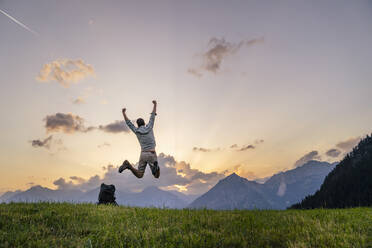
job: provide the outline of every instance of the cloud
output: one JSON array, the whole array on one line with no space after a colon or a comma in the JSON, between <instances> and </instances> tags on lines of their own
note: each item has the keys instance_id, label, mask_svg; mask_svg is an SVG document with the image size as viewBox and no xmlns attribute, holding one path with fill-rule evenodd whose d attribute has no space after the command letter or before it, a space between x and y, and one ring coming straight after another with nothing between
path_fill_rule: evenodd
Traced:
<instances>
[{"instance_id":1,"label":"cloud","mask_svg":"<svg viewBox=\"0 0 372 248\"><path fill-rule=\"evenodd\" d=\"M199 147L193 147L193 151L196 152L206 152L204 153L210 152L214 152L219 151L222 149L220 148L214 148L214 149Z\"/></svg>"},{"instance_id":2,"label":"cloud","mask_svg":"<svg viewBox=\"0 0 372 248\"><path fill-rule=\"evenodd\" d=\"M85 103L85 99L84 98L80 96L81 97L77 97L74 101L73 99L73 104L80 105L80 104L84 104Z\"/></svg>"},{"instance_id":3,"label":"cloud","mask_svg":"<svg viewBox=\"0 0 372 248\"><path fill-rule=\"evenodd\" d=\"M64 178L60 178L56 180L52 183L58 187L58 189L62 190L67 189L69 185ZM74 187L73 183L71 181L72 186L70 187Z\"/></svg>"},{"instance_id":4,"label":"cloud","mask_svg":"<svg viewBox=\"0 0 372 248\"><path fill-rule=\"evenodd\" d=\"M181 180L179 183L174 183L177 185L183 185L187 189L186 193L197 194L204 193L212 187L221 179L226 176L222 173L215 172L205 173L197 169L191 168L190 164L183 161L179 162L174 159L174 157L165 155L160 153L159 158L159 163L162 161L166 162L171 170L169 172L174 170L179 178L180 174L185 181L184 184ZM169 176L173 176L170 173ZM168 185L172 187L172 184Z\"/></svg>"},{"instance_id":5,"label":"cloud","mask_svg":"<svg viewBox=\"0 0 372 248\"><path fill-rule=\"evenodd\" d=\"M67 148L63 146L63 141L60 139L54 139L52 135L50 135L50 136L42 140L43 139L39 139L31 140L30 142L33 148L39 148L41 147L47 149L50 153L48 154L53 155L57 152L67 150Z\"/></svg>"},{"instance_id":6,"label":"cloud","mask_svg":"<svg viewBox=\"0 0 372 248\"><path fill-rule=\"evenodd\" d=\"M332 158L336 158L343 154L342 156L346 155L349 152L360 142L361 138L362 137L353 137L343 141L342 141L336 144L336 147L334 148L329 149L325 154L327 156Z\"/></svg>"},{"instance_id":7,"label":"cloud","mask_svg":"<svg viewBox=\"0 0 372 248\"><path fill-rule=\"evenodd\" d=\"M240 147L236 144L234 144L229 147L229 148L234 150L237 151L244 151L257 148L255 147L257 146L251 145L251 144ZM224 150L227 148L215 148L215 149L199 147L193 147L193 151L198 152L206 152L204 153L210 152L212 152ZM258 144L263 143L263 140L257 140L256 139L255 144Z\"/></svg>"},{"instance_id":8,"label":"cloud","mask_svg":"<svg viewBox=\"0 0 372 248\"><path fill-rule=\"evenodd\" d=\"M114 122L106 125L101 125L99 126L99 130L110 133L116 133L125 132L129 132L129 128L128 128L126 123L124 122L126 121L120 121L118 120Z\"/></svg>"},{"instance_id":9,"label":"cloud","mask_svg":"<svg viewBox=\"0 0 372 248\"><path fill-rule=\"evenodd\" d=\"M115 185L117 189L125 189L133 192L140 191L149 186L166 187L175 187L175 185L182 186L187 189L186 193L193 194L200 194L205 192L215 185L219 180L225 177L224 173L213 172L209 173L205 173L197 169L192 169L189 163L176 161L174 157L160 153L158 159L161 175L159 179L154 179L148 167L144 176L141 180L137 178L129 171L125 170L122 174L118 173L118 166L109 165L102 168L106 171L102 177L96 175L86 179L75 176L70 177L68 181L62 177L52 183L57 186L58 189L71 189L90 190L98 187L102 182Z\"/></svg>"},{"instance_id":10,"label":"cloud","mask_svg":"<svg viewBox=\"0 0 372 248\"><path fill-rule=\"evenodd\" d=\"M245 146L237 150L238 151L244 151L252 149L255 149L256 147L252 145L248 145L246 146Z\"/></svg>"},{"instance_id":11,"label":"cloud","mask_svg":"<svg viewBox=\"0 0 372 248\"><path fill-rule=\"evenodd\" d=\"M78 183L84 183L85 181L85 179L81 177L73 176L71 176L70 179Z\"/></svg>"},{"instance_id":12,"label":"cloud","mask_svg":"<svg viewBox=\"0 0 372 248\"><path fill-rule=\"evenodd\" d=\"M211 150L206 148L198 147L193 147L193 151L208 152L212 151Z\"/></svg>"},{"instance_id":13,"label":"cloud","mask_svg":"<svg viewBox=\"0 0 372 248\"><path fill-rule=\"evenodd\" d=\"M38 139L30 141L32 146L36 148L43 147L47 149L50 149L50 147L52 140L53 136L51 134L50 136L46 138L43 140Z\"/></svg>"},{"instance_id":14,"label":"cloud","mask_svg":"<svg viewBox=\"0 0 372 248\"><path fill-rule=\"evenodd\" d=\"M294 163L295 167L301 166L302 165L306 163L311 160L320 160L321 158L321 157L318 152L318 151L313 150L315 151L312 151L306 154Z\"/></svg>"},{"instance_id":15,"label":"cloud","mask_svg":"<svg viewBox=\"0 0 372 248\"><path fill-rule=\"evenodd\" d=\"M327 156L334 158L338 157L341 153L341 151L337 149L336 149L332 148L334 149L329 149L326 153Z\"/></svg>"},{"instance_id":16,"label":"cloud","mask_svg":"<svg viewBox=\"0 0 372 248\"><path fill-rule=\"evenodd\" d=\"M337 147L341 149L346 152L350 152L359 142L361 139L361 137L354 137L356 138L351 138L347 140L337 143L336 146Z\"/></svg>"},{"instance_id":17,"label":"cloud","mask_svg":"<svg viewBox=\"0 0 372 248\"><path fill-rule=\"evenodd\" d=\"M261 144L265 141L262 139L258 139L254 141L255 145L250 144L246 145L240 147L239 145L235 144L231 145L230 148L230 149L234 149L233 150L242 152L243 151L252 150L257 148L257 145Z\"/></svg>"},{"instance_id":18,"label":"cloud","mask_svg":"<svg viewBox=\"0 0 372 248\"><path fill-rule=\"evenodd\" d=\"M56 180L52 183L57 186L57 189L62 190L69 190L78 189L84 191L90 190L96 188L100 185L101 181L100 177L97 175L91 177L87 180L84 179L79 177L72 176L70 181L67 181L63 178L62 177L57 180Z\"/></svg>"},{"instance_id":19,"label":"cloud","mask_svg":"<svg viewBox=\"0 0 372 248\"><path fill-rule=\"evenodd\" d=\"M99 130L104 132L111 133L129 132L129 129L124 121L115 121L106 125L92 126L88 126L90 127L85 126L85 122L84 118L80 117L80 116L69 113L55 113L57 114L48 115L43 119L45 122L45 127L48 132L61 132L69 134L80 132L86 133L95 130Z\"/></svg>"},{"instance_id":20,"label":"cloud","mask_svg":"<svg viewBox=\"0 0 372 248\"><path fill-rule=\"evenodd\" d=\"M209 42L210 47L206 52L201 55L203 61L202 65L198 68L192 68L188 69L188 72L198 77L202 77L202 71L211 72L216 74L220 70L223 60L228 56L236 54L242 47L246 47L250 46L264 42L264 38L253 39L249 40L243 40L238 43L233 43L225 41L225 39L212 38Z\"/></svg>"},{"instance_id":21,"label":"cloud","mask_svg":"<svg viewBox=\"0 0 372 248\"><path fill-rule=\"evenodd\" d=\"M90 76L94 76L95 74L93 67L89 64L85 64L83 60L79 59L75 60L65 59L60 59L44 65L36 79L41 82L57 81L61 85L67 89L71 83L77 83L82 80Z\"/></svg>"},{"instance_id":22,"label":"cloud","mask_svg":"<svg viewBox=\"0 0 372 248\"><path fill-rule=\"evenodd\" d=\"M84 124L84 119L78 116L79 115L74 115L70 113L66 114L62 113L57 113L53 115L48 115L44 118L46 131L49 132L62 132L72 134L70 133L81 132L87 132L91 131L95 129L95 127L85 127Z\"/></svg>"}]
</instances>

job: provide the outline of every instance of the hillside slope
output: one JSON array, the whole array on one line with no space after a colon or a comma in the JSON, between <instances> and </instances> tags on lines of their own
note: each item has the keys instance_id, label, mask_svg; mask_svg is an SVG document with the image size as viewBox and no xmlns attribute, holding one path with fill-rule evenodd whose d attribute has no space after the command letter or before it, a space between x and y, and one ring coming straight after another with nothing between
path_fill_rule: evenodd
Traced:
<instances>
[{"instance_id":1,"label":"hillside slope","mask_svg":"<svg viewBox=\"0 0 372 248\"><path fill-rule=\"evenodd\" d=\"M266 191L272 196L275 203L276 208L280 209L284 209L293 204L298 202L303 199L308 195L315 193L319 189L325 178L335 167L336 163L331 163L312 160L303 165L291 170L290 170L276 174L269 179L264 185L266 187Z\"/></svg>"},{"instance_id":2,"label":"hillside slope","mask_svg":"<svg viewBox=\"0 0 372 248\"><path fill-rule=\"evenodd\" d=\"M372 247L372 228L370 224L370 209L364 208L333 210L314 210L302 211L296 210L274 211L234 211L158 209L154 208L135 208L108 206L100 206L89 204L46 203L15 203L11 204L0 204L0 247L98 247L102 248L121 247L201 247L205 248L212 247L323 247L331 248Z\"/></svg>"},{"instance_id":3,"label":"hillside slope","mask_svg":"<svg viewBox=\"0 0 372 248\"><path fill-rule=\"evenodd\" d=\"M366 138L362 139L358 145L354 148L352 152L347 155L325 179L320 189L313 195L307 197L299 203L292 206L292 208L342 208L360 206L372 206L372 136L367 136Z\"/></svg>"}]
</instances>

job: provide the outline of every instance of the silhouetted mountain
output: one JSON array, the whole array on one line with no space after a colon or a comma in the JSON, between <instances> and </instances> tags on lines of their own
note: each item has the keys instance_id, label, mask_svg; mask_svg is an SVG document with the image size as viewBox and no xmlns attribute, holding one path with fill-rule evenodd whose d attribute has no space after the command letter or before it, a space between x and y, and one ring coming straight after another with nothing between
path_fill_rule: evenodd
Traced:
<instances>
[{"instance_id":1,"label":"silhouetted mountain","mask_svg":"<svg viewBox=\"0 0 372 248\"><path fill-rule=\"evenodd\" d=\"M39 201L62 202L66 201L69 202L79 202L80 196L84 193L79 190L54 190L37 185L39 186L34 186L29 189L25 191L21 191L4 200L6 202L41 202ZM0 198L3 199L3 197Z\"/></svg>"},{"instance_id":2,"label":"silhouetted mountain","mask_svg":"<svg viewBox=\"0 0 372 248\"><path fill-rule=\"evenodd\" d=\"M316 161L312 160L297 168L276 174L271 177L264 185L266 186L267 192L275 203L276 208L284 209L293 204L301 200L306 196L315 192L319 189L325 178L335 167L337 163L329 164L331 163Z\"/></svg>"},{"instance_id":3,"label":"silhouetted mountain","mask_svg":"<svg viewBox=\"0 0 372 248\"><path fill-rule=\"evenodd\" d=\"M268 176L270 177L259 178L253 180L258 183L263 184L271 178L273 176Z\"/></svg>"},{"instance_id":4,"label":"silhouetted mountain","mask_svg":"<svg viewBox=\"0 0 372 248\"><path fill-rule=\"evenodd\" d=\"M0 197L0 202L38 202L42 201L55 202L69 202L80 203L84 202L91 203L98 203L99 186L95 189L85 192L78 190L54 190L39 186L35 186L25 191L7 192ZM115 194L117 203L121 205L137 206L142 207L157 207L178 208L182 208L188 205L188 202L184 200L187 196L179 192L178 195L172 192L161 190L156 187L149 187L138 193L125 192L118 189Z\"/></svg>"},{"instance_id":5,"label":"silhouetted mountain","mask_svg":"<svg viewBox=\"0 0 372 248\"><path fill-rule=\"evenodd\" d=\"M98 201L98 196L100 191L100 187L97 187L97 188L87 191L81 195L80 200L80 202L93 203L97 203Z\"/></svg>"},{"instance_id":6,"label":"silhouetted mountain","mask_svg":"<svg viewBox=\"0 0 372 248\"><path fill-rule=\"evenodd\" d=\"M0 197L0 203L3 202L9 201L7 200L9 199L15 195L22 192L21 190L17 190L15 191L10 191L3 193Z\"/></svg>"},{"instance_id":7,"label":"silhouetted mountain","mask_svg":"<svg viewBox=\"0 0 372 248\"><path fill-rule=\"evenodd\" d=\"M174 194L160 189L156 187L147 187L142 192L138 193L126 193L122 194L118 193L116 201L117 200L118 204L131 206L148 207L157 207L161 208L165 207L170 208L181 208L186 207L187 203Z\"/></svg>"},{"instance_id":8,"label":"silhouetted mountain","mask_svg":"<svg viewBox=\"0 0 372 248\"><path fill-rule=\"evenodd\" d=\"M255 208L264 209L284 209L294 203L302 199L307 195L313 193L319 188L327 174L335 167L335 164L330 164L326 162L310 161L305 164L294 169L279 173L274 175L263 184L248 180L240 177L234 173L224 179L220 180L213 188L190 204L189 207L194 208L227 209L251 209Z\"/></svg>"},{"instance_id":9,"label":"silhouetted mountain","mask_svg":"<svg viewBox=\"0 0 372 248\"><path fill-rule=\"evenodd\" d=\"M268 199L266 197L263 191L264 187L260 184L256 182L247 180L247 179L240 177L234 173L219 181L214 187L191 203L188 207L195 208L225 209L252 209L257 208L262 209L273 208L272 202Z\"/></svg>"},{"instance_id":10,"label":"silhouetted mountain","mask_svg":"<svg viewBox=\"0 0 372 248\"><path fill-rule=\"evenodd\" d=\"M291 208L299 209L300 208L341 208L361 206L372 206L372 137L368 135L365 139L361 140L359 144L354 148L352 152L347 155L325 179L319 190L313 195L307 197L299 203L292 206Z\"/></svg>"},{"instance_id":11,"label":"silhouetted mountain","mask_svg":"<svg viewBox=\"0 0 372 248\"><path fill-rule=\"evenodd\" d=\"M181 192L174 190L171 190L166 192L169 192L175 195L188 204L189 204L194 201L194 200L200 196L200 194L185 194Z\"/></svg>"}]
</instances>

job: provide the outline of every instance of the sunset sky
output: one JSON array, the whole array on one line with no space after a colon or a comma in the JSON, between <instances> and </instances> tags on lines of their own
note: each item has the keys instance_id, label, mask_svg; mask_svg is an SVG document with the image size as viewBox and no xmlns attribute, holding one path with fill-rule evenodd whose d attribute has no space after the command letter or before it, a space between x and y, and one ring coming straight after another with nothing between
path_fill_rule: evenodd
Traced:
<instances>
[{"instance_id":1,"label":"sunset sky","mask_svg":"<svg viewBox=\"0 0 372 248\"><path fill-rule=\"evenodd\" d=\"M40 185L52 188L73 187L97 187L99 182L111 183L120 180L132 190L138 190L144 185L160 186L165 189L178 189L188 193L203 193L225 175L234 172L250 179L266 177L281 171L291 169L310 159L336 162L357 143L360 138L372 131L372 66L372 0L298 1L225 1L219 0L197 1L158 0L154 1L42 0L0 0L0 115L0 192ZM150 178L150 170L145 171L148 177L141 181L128 174L110 177L125 158L134 163L138 161L140 149L137 139L122 123L121 108L126 107L129 118L143 117L147 122L154 98L158 101L158 112L154 130L160 163L176 170L165 170L158 181Z\"/></svg>"}]
</instances>

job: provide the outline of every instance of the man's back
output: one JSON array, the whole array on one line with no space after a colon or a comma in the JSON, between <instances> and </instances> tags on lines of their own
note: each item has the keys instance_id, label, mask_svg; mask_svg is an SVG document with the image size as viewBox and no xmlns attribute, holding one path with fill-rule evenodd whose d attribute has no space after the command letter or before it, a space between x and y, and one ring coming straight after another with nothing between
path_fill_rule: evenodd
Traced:
<instances>
[{"instance_id":1,"label":"man's back","mask_svg":"<svg viewBox=\"0 0 372 248\"><path fill-rule=\"evenodd\" d=\"M135 133L140 144L142 152L143 151L154 151L156 146L155 137L154 138L153 127L156 113L151 113L151 116L148 124L138 127L138 128L134 126L134 125L130 120L126 120L126 122L129 128Z\"/></svg>"}]
</instances>

